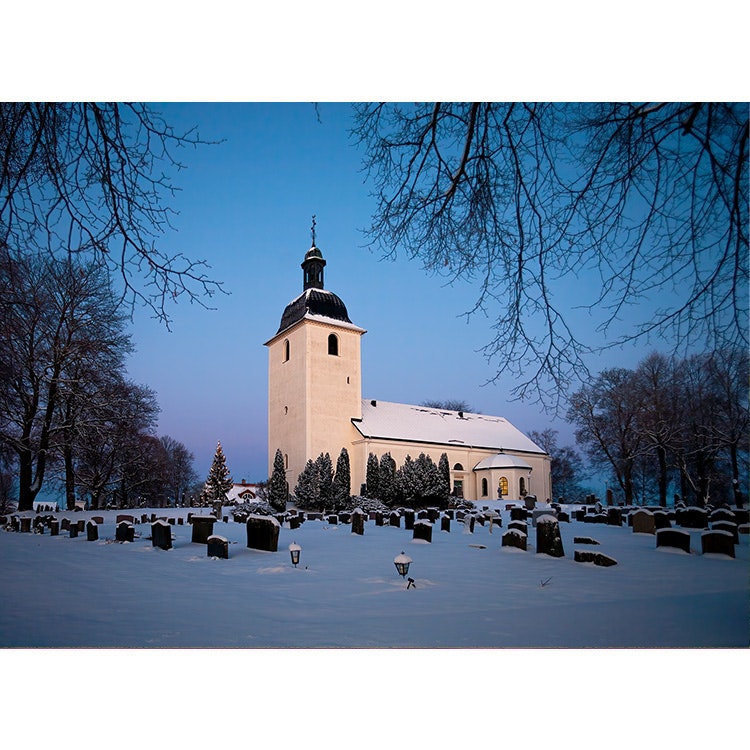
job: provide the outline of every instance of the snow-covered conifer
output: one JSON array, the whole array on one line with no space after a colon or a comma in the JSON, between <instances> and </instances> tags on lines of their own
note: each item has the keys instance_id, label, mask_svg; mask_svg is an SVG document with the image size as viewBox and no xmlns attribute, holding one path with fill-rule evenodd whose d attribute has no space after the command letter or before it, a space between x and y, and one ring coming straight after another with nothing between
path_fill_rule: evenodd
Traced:
<instances>
[{"instance_id":1,"label":"snow-covered conifer","mask_svg":"<svg viewBox=\"0 0 750 750\"><path fill-rule=\"evenodd\" d=\"M338 510L347 507L351 494L351 476L349 456L348 452L345 447L342 448L336 464L336 471L333 479L332 490L332 499L334 510Z\"/></svg>"},{"instance_id":2,"label":"snow-covered conifer","mask_svg":"<svg viewBox=\"0 0 750 750\"><path fill-rule=\"evenodd\" d=\"M272 475L269 482L268 497L268 502L275 510L282 511L286 510L287 495L288 493L285 469L283 456L280 449L277 449L274 460Z\"/></svg>"},{"instance_id":3,"label":"snow-covered conifer","mask_svg":"<svg viewBox=\"0 0 750 750\"><path fill-rule=\"evenodd\" d=\"M396 482L396 463L388 451L380 457L378 481L379 483L380 500L389 507L394 505L397 499Z\"/></svg>"},{"instance_id":4,"label":"snow-covered conifer","mask_svg":"<svg viewBox=\"0 0 750 750\"><path fill-rule=\"evenodd\" d=\"M298 507L308 509L319 509L320 502L319 475L318 469L315 463L309 458L303 470L299 475L297 484L294 491Z\"/></svg>"},{"instance_id":5,"label":"snow-covered conifer","mask_svg":"<svg viewBox=\"0 0 750 750\"><path fill-rule=\"evenodd\" d=\"M319 501L321 509L327 508L332 506L332 487L334 472L331 458L328 453L321 453L316 461L316 467L318 471Z\"/></svg>"},{"instance_id":6,"label":"snow-covered conifer","mask_svg":"<svg viewBox=\"0 0 750 750\"><path fill-rule=\"evenodd\" d=\"M217 447L209 473L201 497L201 504L211 505L217 502L222 503L226 502L226 495L233 485L233 481L230 473L227 467L224 453L220 442L218 442Z\"/></svg>"},{"instance_id":7,"label":"snow-covered conifer","mask_svg":"<svg viewBox=\"0 0 750 750\"><path fill-rule=\"evenodd\" d=\"M380 499L379 466L378 457L373 453L369 453L366 471L366 496L369 498Z\"/></svg>"}]
</instances>

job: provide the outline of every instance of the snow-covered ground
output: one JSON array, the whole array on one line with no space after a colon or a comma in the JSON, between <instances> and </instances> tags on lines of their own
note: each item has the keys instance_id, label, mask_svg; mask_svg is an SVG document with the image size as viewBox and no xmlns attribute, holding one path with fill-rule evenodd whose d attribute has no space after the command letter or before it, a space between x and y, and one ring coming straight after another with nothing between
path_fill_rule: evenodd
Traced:
<instances>
[{"instance_id":1,"label":"snow-covered ground","mask_svg":"<svg viewBox=\"0 0 750 750\"><path fill-rule=\"evenodd\" d=\"M535 530L529 521L528 552L500 546L510 515L501 505L486 503L501 510L502 528L477 525L472 535L454 520L448 533L435 524L431 543L412 540L412 531L366 522L364 535L351 534L351 527L309 520L296 530L281 527L277 554L247 549L245 525L217 522L213 531L229 540L229 560L207 558L207 546L191 543L191 526L174 524L173 550L153 548L148 524L136 525L135 543L114 543L116 511L57 514L77 519L103 515L98 541L45 534L0 533L0 646L13 649L141 649L97 652L87 660L90 669L110 673L119 665L124 675L140 664L139 682L153 699L172 686L176 659L193 679L193 695L211 703L221 682L234 676L252 697L263 674L287 707L293 699L317 700L316 676L340 668L361 674L388 666L382 687L383 705L401 713L400 689L413 701L415 681L426 695L444 680L445 697L484 707L472 722L516 722L497 702L509 685L522 686L528 678L529 699L544 709L552 701L569 700L570 710L583 710L594 702L643 698L653 707L684 666L667 657L667 670L659 668L655 649L730 649L719 651L677 651L696 668L705 653L737 663L749 645L748 535L741 535L735 558L701 554L700 531L691 531L691 553L656 547L654 536L600 524L560 523L565 555L559 559L534 552ZM636 695L624 687L616 694L602 695L604 653L598 649L649 649L625 652L627 664L646 664ZM19 660L36 666L37 690L47 699L44 664L72 670L74 656L59 665L60 652L9 651L16 672ZM321 720L354 703L368 725L373 719L345 685L320 702ZM612 568L574 562L574 549L598 551L618 561ZM570 665L570 655L584 678L585 694L573 695L569 672L561 673L555 664ZM412 588L396 572L393 558L403 551L411 558ZM694 674L696 695L733 690L730 683L702 685L699 671ZM302 547L300 566L292 567L288 547L294 541ZM153 511L168 517L187 517L187 509ZM574 536L594 537L599 546L574 544ZM205 664L226 666L214 676L206 672ZM92 687L86 679L81 687L83 704ZM151 652L171 648L200 649L187 652ZM17 682L3 688L14 695Z\"/></svg>"}]
</instances>

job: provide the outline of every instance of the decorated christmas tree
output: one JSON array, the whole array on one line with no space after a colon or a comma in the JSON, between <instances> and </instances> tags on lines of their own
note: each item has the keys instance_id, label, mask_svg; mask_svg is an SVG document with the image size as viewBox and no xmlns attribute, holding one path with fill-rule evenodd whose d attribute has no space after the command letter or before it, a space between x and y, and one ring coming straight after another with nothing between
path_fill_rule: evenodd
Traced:
<instances>
[{"instance_id":1,"label":"decorated christmas tree","mask_svg":"<svg viewBox=\"0 0 750 750\"><path fill-rule=\"evenodd\" d=\"M233 481L229 471L226 465L226 461L221 444L219 441L217 447L209 473L201 496L202 504L212 505L215 503L222 503L226 502L226 495L233 485Z\"/></svg>"}]
</instances>

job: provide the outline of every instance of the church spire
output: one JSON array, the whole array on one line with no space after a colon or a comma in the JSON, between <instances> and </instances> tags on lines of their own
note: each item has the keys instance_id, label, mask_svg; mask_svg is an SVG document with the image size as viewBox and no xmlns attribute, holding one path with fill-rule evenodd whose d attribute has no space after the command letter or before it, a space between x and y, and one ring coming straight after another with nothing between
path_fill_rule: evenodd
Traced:
<instances>
[{"instance_id":1,"label":"church spire","mask_svg":"<svg viewBox=\"0 0 750 750\"><path fill-rule=\"evenodd\" d=\"M319 248L318 249L315 243L316 218L313 214L311 230L312 245L306 254L303 262L301 266L303 270L303 291L310 289L324 289L324 274L323 269L326 263Z\"/></svg>"}]
</instances>

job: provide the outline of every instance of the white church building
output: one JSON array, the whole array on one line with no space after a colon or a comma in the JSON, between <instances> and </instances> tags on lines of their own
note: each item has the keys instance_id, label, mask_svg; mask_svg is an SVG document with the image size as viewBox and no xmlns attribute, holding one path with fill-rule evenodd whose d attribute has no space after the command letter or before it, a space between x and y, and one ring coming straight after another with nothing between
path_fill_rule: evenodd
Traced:
<instances>
[{"instance_id":1,"label":"white church building","mask_svg":"<svg viewBox=\"0 0 750 750\"><path fill-rule=\"evenodd\" d=\"M352 493L357 494L365 480L368 455L373 452L379 459L387 451L400 467L408 454L414 459L422 452L430 456L436 464L445 452L451 469L451 487L456 494L472 501L499 499L520 500L529 493L544 501L552 498L549 455L503 417L453 411L361 398L361 340L366 331L352 322L341 298L324 288L324 257L314 243L302 261L303 291L285 307L277 332L265 344L268 348L268 464L270 477L277 448L283 453L288 484L292 492L308 459L315 459L322 453L329 453L334 464L345 446L350 456Z\"/></svg>"}]
</instances>

